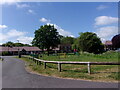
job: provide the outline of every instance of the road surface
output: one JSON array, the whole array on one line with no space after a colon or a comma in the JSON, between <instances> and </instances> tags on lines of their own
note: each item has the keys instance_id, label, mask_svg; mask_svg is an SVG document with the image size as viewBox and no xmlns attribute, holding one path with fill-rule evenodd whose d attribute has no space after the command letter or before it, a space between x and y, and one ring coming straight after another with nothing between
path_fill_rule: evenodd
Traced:
<instances>
[{"instance_id":1,"label":"road surface","mask_svg":"<svg viewBox=\"0 0 120 90\"><path fill-rule=\"evenodd\" d=\"M30 73L25 70L25 65L24 61L14 58L11 56L2 57L4 58L4 61L2 63L2 88L118 88L118 84L116 83L111 83L95 82L88 81L78 80L63 79L57 78L44 76L33 74Z\"/></svg>"}]
</instances>

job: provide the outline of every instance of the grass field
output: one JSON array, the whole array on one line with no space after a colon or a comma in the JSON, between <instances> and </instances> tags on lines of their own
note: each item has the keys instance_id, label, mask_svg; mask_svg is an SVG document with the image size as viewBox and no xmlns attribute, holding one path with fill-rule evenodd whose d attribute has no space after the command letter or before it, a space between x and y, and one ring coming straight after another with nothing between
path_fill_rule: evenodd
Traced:
<instances>
[{"instance_id":1,"label":"grass field","mask_svg":"<svg viewBox=\"0 0 120 90\"><path fill-rule=\"evenodd\" d=\"M55 64L49 63L48 62L47 67L45 70L43 64L42 65L38 65L34 62L33 61L26 58L22 58L22 60L26 61L26 65L28 70L39 74L45 75L58 77L65 78L70 78L79 79L88 80L99 81L116 82L119 80L120 80L120 77L118 77L118 74L120 74L118 71L118 65L92 65L91 68L92 74L88 74L87 71L87 65L79 65L67 64L62 65L62 72L58 72L57 67L57 65ZM41 59L55 61L81 61L98 62L118 62L118 54L120 53L116 52L107 52L105 53L100 55L96 55L87 53L83 53L79 55L72 55L74 54L66 55L67 56L63 55L59 56L51 55L49 56L45 55L40 58Z\"/></svg>"},{"instance_id":2,"label":"grass field","mask_svg":"<svg viewBox=\"0 0 120 90\"><path fill-rule=\"evenodd\" d=\"M119 55L118 54L120 53L111 51L109 52L107 52L102 54L98 54L94 55L96 54L86 53L81 53L80 55L76 55L72 54L73 53L67 54L65 55L64 53L60 55L61 54L55 55L46 56L48 55L42 55L42 57L38 57L41 59L53 61L81 61L85 62L83 61L97 62L118 62L118 57Z\"/></svg>"}]
</instances>

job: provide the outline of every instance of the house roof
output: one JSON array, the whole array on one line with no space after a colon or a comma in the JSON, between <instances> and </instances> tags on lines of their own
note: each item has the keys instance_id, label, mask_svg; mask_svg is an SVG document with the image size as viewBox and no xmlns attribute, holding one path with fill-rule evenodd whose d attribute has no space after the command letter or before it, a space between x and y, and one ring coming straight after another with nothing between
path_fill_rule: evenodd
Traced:
<instances>
[{"instance_id":1,"label":"house roof","mask_svg":"<svg viewBox=\"0 0 120 90\"><path fill-rule=\"evenodd\" d=\"M19 48L19 51L22 51L23 49L27 51L40 51L42 50L37 47L0 47L0 51L18 51Z\"/></svg>"},{"instance_id":2,"label":"house roof","mask_svg":"<svg viewBox=\"0 0 120 90\"><path fill-rule=\"evenodd\" d=\"M107 41L106 40L105 45L112 45L112 41Z\"/></svg>"},{"instance_id":3,"label":"house roof","mask_svg":"<svg viewBox=\"0 0 120 90\"><path fill-rule=\"evenodd\" d=\"M37 47L22 47L27 51L40 51L42 50Z\"/></svg>"}]
</instances>

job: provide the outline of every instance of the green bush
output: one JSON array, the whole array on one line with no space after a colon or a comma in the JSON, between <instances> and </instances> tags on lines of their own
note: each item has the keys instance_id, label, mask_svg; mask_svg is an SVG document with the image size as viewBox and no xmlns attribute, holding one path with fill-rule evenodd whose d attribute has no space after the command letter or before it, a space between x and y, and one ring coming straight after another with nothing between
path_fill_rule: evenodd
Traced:
<instances>
[{"instance_id":1,"label":"green bush","mask_svg":"<svg viewBox=\"0 0 120 90\"><path fill-rule=\"evenodd\" d=\"M2 51L2 56L12 55L9 53L11 52L4 51L3 53ZM1 54L0 53L0 55L1 55Z\"/></svg>"}]
</instances>

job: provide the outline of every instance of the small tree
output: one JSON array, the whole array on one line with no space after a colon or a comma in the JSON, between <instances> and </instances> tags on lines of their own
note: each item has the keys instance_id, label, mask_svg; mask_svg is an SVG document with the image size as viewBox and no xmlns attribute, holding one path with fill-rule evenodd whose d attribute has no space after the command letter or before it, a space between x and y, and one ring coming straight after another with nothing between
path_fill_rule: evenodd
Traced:
<instances>
[{"instance_id":1,"label":"small tree","mask_svg":"<svg viewBox=\"0 0 120 90\"><path fill-rule=\"evenodd\" d=\"M20 43L15 43L14 42L15 46L20 47L24 46L24 44Z\"/></svg>"},{"instance_id":2,"label":"small tree","mask_svg":"<svg viewBox=\"0 0 120 90\"><path fill-rule=\"evenodd\" d=\"M72 47L73 51L75 48L78 52L79 50L79 38L75 38L74 41L73 45L72 43Z\"/></svg>"},{"instance_id":3,"label":"small tree","mask_svg":"<svg viewBox=\"0 0 120 90\"><path fill-rule=\"evenodd\" d=\"M26 46L30 46L32 45L20 43L16 43L9 41L6 43L2 44L2 46L13 47L17 47L20 46L18 47Z\"/></svg>"},{"instance_id":4,"label":"small tree","mask_svg":"<svg viewBox=\"0 0 120 90\"><path fill-rule=\"evenodd\" d=\"M69 36L65 37L62 37L61 40L61 44L73 44L74 42L74 38L72 37L67 37Z\"/></svg>"},{"instance_id":5,"label":"small tree","mask_svg":"<svg viewBox=\"0 0 120 90\"><path fill-rule=\"evenodd\" d=\"M10 41L9 41L6 43L2 44L2 46L4 46L11 47L16 45L12 42Z\"/></svg>"},{"instance_id":6,"label":"small tree","mask_svg":"<svg viewBox=\"0 0 120 90\"><path fill-rule=\"evenodd\" d=\"M41 26L38 30L35 31L35 36L32 42L33 45L38 47L42 49L43 50L46 48L48 52L48 57L49 55L50 47L53 48L57 46L60 42L60 36L58 32L56 31L58 30L53 27L55 26L47 25L43 25L45 26Z\"/></svg>"},{"instance_id":7,"label":"small tree","mask_svg":"<svg viewBox=\"0 0 120 90\"><path fill-rule=\"evenodd\" d=\"M104 49L104 46L103 46L101 41L100 38L98 38L96 34L91 32L84 32L86 33L81 33L79 39L79 46L81 51L85 51L91 53L96 53L94 54L102 53Z\"/></svg>"}]
</instances>

